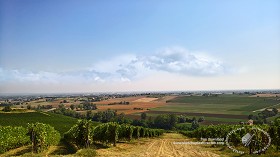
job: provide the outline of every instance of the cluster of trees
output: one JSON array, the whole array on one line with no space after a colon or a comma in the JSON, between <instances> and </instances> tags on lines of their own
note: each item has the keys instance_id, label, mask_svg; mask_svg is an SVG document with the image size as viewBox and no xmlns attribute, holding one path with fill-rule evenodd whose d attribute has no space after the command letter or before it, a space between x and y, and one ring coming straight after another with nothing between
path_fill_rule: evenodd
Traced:
<instances>
[{"instance_id":1,"label":"cluster of trees","mask_svg":"<svg viewBox=\"0 0 280 157\"><path fill-rule=\"evenodd\" d=\"M248 117L248 119L250 119L254 120L254 123L257 124L266 124L268 123L267 118L275 116L278 114L278 110L276 108L272 108L271 111L267 109L264 110L259 113L257 114L259 115L254 115L250 114Z\"/></svg>"},{"instance_id":2,"label":"cluster of trees","mask_svg":"<svg viewBox=\"0 0 280 157\"><path fill-rule=\"evenodd\" d=\"M27 105L27 109L31 110L30 109L38 110L47 109L51 109L54 107L51 105L39 105L41 104L37 105L37 107L31 107L31 105Z\"/></svg>"},{"instance_id":3,"label":"cluster of trees","mask_svg":"<svg viewBox=\"0 0 280 157\"><path fill-rule=\"evenodd\" d=\"M109 105L116 105L118 104L123 105L121 104L125 105L129 105L130 103L126 101L123 101L119 102L115 102L107 104Z\"/></svg>"},{"instance_id":4,"label":"cluster of trees","mask_svg":"<svg viewBox=\"0 0 280 157\"><path fill-rule=\"evenodd\" d=\"M77 105L73 105L75 104L70 105L70 107L73 111L74 109L81 110L96 110L97 108L96 104L91 103L87 101L82 102L84 103Z\"/></svg>"},{"instance_id":5,"label":"cluster of trees","mask_svg":"<svg viewBox=\"0 0 280 157\"><path fill-rule=\"evenodd\" d=\"M66 109L63 104L58 106L60 107L54 110L50 111L51 112L58 114L60 114L76 118L86 118L84 115L75 111L70 109Z\"/></svg>"},{"instance_id":6,"label":"cluster of trees","mask_svg":"<svg viewBox=\"0 0 280 157\"><path fill-rule=\"evenodd\" d=\"M194 116L191 120L188 116L182 115L178 116L174 114L165 114L156 116L153 120L150 116L149 119L147 115L145 112L141 114L141 120L136 120L138 119L133 120L131 124L136 126L140 126L154 128L158 128L168 130L176 129L183 130L193 130L199 127L199 122L200 122L204 121L204 117L201 117L197 120ZM175 124L182 123L187 123L185 122L191 123L191 126L183 127L179 127Z\"/></svg>"},{"instance_id":7,"label":"cluster of trees","mask_svg":"<svg viewBox=\"0 0 280 157\"><path fill-rule=\"evenodd\" d=\"M13 109L9 106L5 106L2 110L2 111L7 112L11 112L12 110Z\"/></svg>"}]
</instances>

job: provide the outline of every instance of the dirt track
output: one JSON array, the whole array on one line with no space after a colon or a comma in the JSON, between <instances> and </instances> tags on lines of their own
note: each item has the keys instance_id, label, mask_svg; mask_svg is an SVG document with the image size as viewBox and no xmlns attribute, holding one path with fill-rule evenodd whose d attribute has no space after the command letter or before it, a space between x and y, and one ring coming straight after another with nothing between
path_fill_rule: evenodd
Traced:
<instances>
[{"instance_id":1,"label":"dirt track","mask_svg":"<svg viewBox=\"0 0 280 157\"><path fill-rule=\"evenodd\" d=\"M217 157L221 155L219 155L213 152L212 152L207 148L198 145L176 144L172 143L175 142L183 142L188 141L185 137L179 134L175 134L170 133L166 134L161 138L147 139L141 139L137 141L135 141L131 143L120 143L115 147L110 148L106 149L99 149L97 150L98 156L112 156L125 157L129 156L134 157Z\"/></svg>"}]
</instances>

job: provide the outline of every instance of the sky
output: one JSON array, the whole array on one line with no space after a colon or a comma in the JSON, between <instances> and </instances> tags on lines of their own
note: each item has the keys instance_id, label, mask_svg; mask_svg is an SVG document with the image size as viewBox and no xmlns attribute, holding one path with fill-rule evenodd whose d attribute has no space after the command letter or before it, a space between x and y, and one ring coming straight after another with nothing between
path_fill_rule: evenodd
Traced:
<instances>
[{"instance_id":1,"label":"sky","mask_svg":"<svg viewBox=\"0 0 280 157\"><path fill-rule=\"evenodd\" d=\"M49 93L104 92L157 91L226 90L273 89L280 89L280 0L275 0L188 0L170 0L121 0L117 1L107 0L0 0L0 93Z\"/></svg>"}]
</instances>

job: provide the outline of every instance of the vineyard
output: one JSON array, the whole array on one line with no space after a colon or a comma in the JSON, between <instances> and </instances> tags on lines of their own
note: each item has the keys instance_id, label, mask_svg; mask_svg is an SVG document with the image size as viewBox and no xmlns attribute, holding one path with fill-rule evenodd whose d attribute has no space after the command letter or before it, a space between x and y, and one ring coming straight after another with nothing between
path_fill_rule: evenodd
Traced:
<instances>
[{"instance_id":1,"label":"vineyard","mask_svg":"<svg viewBox=\"0 0 280 157\"><path fill-rule=\"evenodd\" d=\"M113 144L115 147L117 142L122 141L129 141L133 139L137 139L141 137L154 137L162 135L164 131L160 129L152 129L135 126L124 124L120 124L113 122L106 123L96 126L92 121L86 120L81 120L68 131L64 135L64 141L65 141L78 147L79 148L87 148L96 143L107 145ZM58 144L61 138L59 132L57 131L51 126L47 124L39 123L28 124L28 128L20 127L14 127L8 126L0 127L0 153L3 153L11 149L31 144L32 148L32 152L38 153L48 149L50 146Z\"/></svg>"},{"instance_id":2,"label":"vineyard","mask_svg":"<svg viewBox=\"0 0 280 157\"><path fill-rule=\"evenodd\" d=\"M60 134L55 128L48 124L38 123L29 123L26 128L24 127L0 126L0 154L4 153L9 150L24 146L28 146L30 148L28 152L38 153L45 152L53 146L57 145L62 142L76 149L77 153L77 154L82 152L77 150L83 150L95 152L95 147L98 146L109 147L114 148L125 143L132 143L153 137L157 137L163 134L165 131L161 129L154 129L126 124L121 124L114 122L103 123L98 125L90 120L80 120L75 124L64 134ZM273 151L279 155L280 145L280 118L276 118L270 125L265 124L261 125L215 125L203 126L191 131L180 131L180 133L190 138L196 138L196 141L218 142L223 141L224 145L218 145L226 148L229 152L231 149L249 154L265 154L269 156ZM157 154L169 153L162 149L173 150L172 154L177 154L175 148L187 150L191 149L194 146L174 146L172 142L176 142L176 139L168 139L163 140L160 138L155 138L157 142L164 146ZM246 142L245 146L243 137L248 133L253 136L251 142ZM174 136L178 137L179 134L175 135ZM180 151L180 153L184 153L184 151ZM153 152L149 152L149 154L153 154ZM219 152L224 154L224 151ZM153 147L151 143L151 148Z\"/></svg>"},{"instance_id":3,"label":"vineyard","mask_svg":"<svg viewBox=\"0 0 280 157\"><path fill-rule=\"evenodd\" d=\"M30 144L30 140L28 136L26 135L28 131L26 128L20 127L13 127L9 126L1 127L0 125L0 154L5 152L6 151L10 149L16 148L25 145Z\"/></svg>"},{"instance_id":4,"label":"vineyard","mask_svg":"<svg viewBox=\"0 0 280 157\"><path fill-rule=\"evenodd\" d=\"M254 153L257 154L265 153L267 146L274 145L272 146L277 148L276 149L278 152L280 148L280 118L277 118L272 125L256 125L252 126L248 125L216 125L204 126L197 129L193 131L180 131L180 133L188 137L192 138L196 138L197 140L206 139L207 141L213 139L221 139L226 142L227 146L232 148L233 149L240 149L246 151L250 154ZM252 135L254 135L252 142L248 145L248 149L243 147L242 142L242 137L248 133ZM267 131L268 135L266 133Z\"/></svg>"},{"instance_id":5,"label":"vineyard","mask_svg":"<svg viewBox=\"0 0 280 157\"><path fill-rule=\"evenodd\" d=\"M160 129L151 129L137 126L133 126L126 124L120 124L113 122L112 122L101 124L95 127L93 126L91 121L86 120L82 120L72 127L69 131L64 134L64 138L68 141L73 143L79 147L79 148L88 147L94 143L94 142L106 145L112 144L115 146L118 141L129 141L133 139L137 139L141 137L156 137L162 135L164 131Z\"/></svg>"}]
</instances>

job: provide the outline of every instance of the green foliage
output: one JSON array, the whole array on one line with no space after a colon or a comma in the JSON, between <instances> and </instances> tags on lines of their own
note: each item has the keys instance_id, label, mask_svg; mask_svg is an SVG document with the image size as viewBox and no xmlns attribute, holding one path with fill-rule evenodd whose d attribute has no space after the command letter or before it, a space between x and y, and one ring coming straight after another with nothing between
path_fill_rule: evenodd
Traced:
<instances>
[{"instance_id":1,"label":"green foliage","mask_svg":"<svg viewBox=\"0 0 280 157\"><path fill-rule=\"evenodd\" d=\"M154 126L157 128L165 129L170 130L175 127L175 126L177 122L177 116L174 114L169 114L167 115L159 115L155 118L154 122Z\"/></svg>"},{"instance_id":2,"label":"green foliage","mask_svg":"<svg viewBox=\"0 0 280 157\"><path fill-rule=\"evenodd\" d=\"M134 126L129 125L125 124L121 124L119 128L119 139L124 140L128 140L129 142L132 138L133 133L134 129Z\"/></svg>"},{"instance_id":3,"label":"green foliage","mask_svg":"<svg viewBox=\"0 0 280 157\"><path fill-rule=\"evenodd\" d=\"M195 120L192 122L191 129L194 130L196 129L199 128L199 124L198 121Z\"/></svg>"},{"instance_id":4,"label":"green foliage","mask_svg":"<svg viewBox=\"0 0 280 157\"><path fill-rule=\"evenodd\" d=\"M269 140L267 136L262 132L255 129L256 127L261 129L268 133L271 139L271 144L275 145L278 151L279 151L280 147L280 126L278 122L280 121L280 117L275 119L274 123L271 125L252 125L254 126L246 125L212 125L199 127L198 129L191 131L179 131L184 135L193 138L198 138L196 139L205 138L221 138L226 139L226 138L228 134L229 143L234 146L241 146L241 139L246 133L250 133L252 136L254 133L254 138L258 140L252 140L248 148L250 153L255 152L253 151L259 150L265 147ZM243 128L241 129L239 131L239 128ZM237 130L233 132L232 133L233 130Z\"/></svg>"},{"instance_id":5,"label":"green foliage","mask_svg":"<svg viewBox=\"0 0 280 157\"><path fill-rule=\"evenodd\" d=\"M145 120L147 118L147 114L144 112L142 113L141 114L141 120Z\"/></svg>"},{"instance_id":6,"label":"green foliage","mask_svg":"<svg viewBox=\"0 0 280 157\"><path fill-rule=\"evenodd\" d=\"M112 144L115 146L118 141L123 140L127 140L129 141L134 138L134 139L138 139L140 137L154 137L162 135L164 131L160 129L153 129L145 128L137 126L133 126L128 124L120 124L113 122L105 123L98 125L95 127L89 123L92 121L84 120L80 121L71 128L68 132L64 134L64 137L66 141L74 143L79 146L85 146L85 144L89 139L90 143L94 142L98 142L105 145ZM83 139L83 141L80 140Z\"/></svg>"},{"instance_id":7,"label":"green foliage","mask_svg":"<svg viewBox=\"0 0 280 157\"><path fill-rule=\"evenodd\" d=\"M132 134L133 138L138 139L140 136L140 131L141 127L137 126L135 127L133 127L133 136Z\"/></svg>"},{"instance_id":8,"label":"green foliage","mask_svg":"<svg viewBox=\"0 0 280 157\"><path fill-rule=\"evenodd\" d=\"M83 148L88 148L92 143L92 141L91 134L94 128L92 121L88 120L79 120L78 123L73 126L69 131L64 134L64 138L70 141L75 143L78 147Z\"/></svg>"},{"instance_id":9,"label":"green foliage","mask_svg":"<svg viewBox=\"0 0 280 157\"><path fill-rule=\"evenodd\" d=\"M47 124L39 123L38 122L36 123L28 124L28 134L32 143L32 151L37 153L47 149L49 146L58 144L60 140L60 135L58 131L57 131L51 126Z\"/></svg>"},{"instance_id":10,"label":"green foliage","mask_svg":"<svg viewBox=\"0 0 280 157\"><path fill-rule=\"evenodd\" d=\"M93 117L91 117L93 121L97 121L105 123L108 122L112 121L117 115L116 111L115 110L111 110L109 109L105 111L100 112L102 111L100 111L98 112L93 115Z\"/></svg>"},{"instance_id":11,"label":"green foliage","mask_svg":"<svg viewBox=\"0 0 280 157\"><path fill-rule=\"evenodd\" d=\"M9 106L5 106L2 110L2 111L7 112L11 112L12 110L13 109Z\"/></svg>"},{"instance_id":12,"label":"green foliage","mask_svg":"<svg viewBox=\"0 0 280 157\"><path fill-rule=\"evenodd\" d=\"M5 152L11 149L16 148L21 146L26 145L30 143L30 139L29 138L26 134L27 134L27 129L22 127L3 126L2 126L0 126L0 154Z\"/></svg>"},{"instance_id":13,"label":"green foliage","mask_svg":"<svg viewBox=\"0 0 280 157\"><path fill-rule=\"evenodd\" d=\"M105 123L97 126L93 131L93 140L98 141L102 143L108 144L111 143L115 146L118 139L119 132L119 124L118 124L114 122L108 122L110 123Z\"/></svg>"},{"instance_id":14,"label":"green foliage","mask_svg":"<svg viewBox=\"0 0 280 157\"><path fill-rule=\"evenodd\" d=\"M275 145L277 150L279 151L280 149L280 117L279 117L277 118L276 118L270 127L269 126L268 132L272 139L272 144L274 144Z\"/></svg>"}]
</instances>

